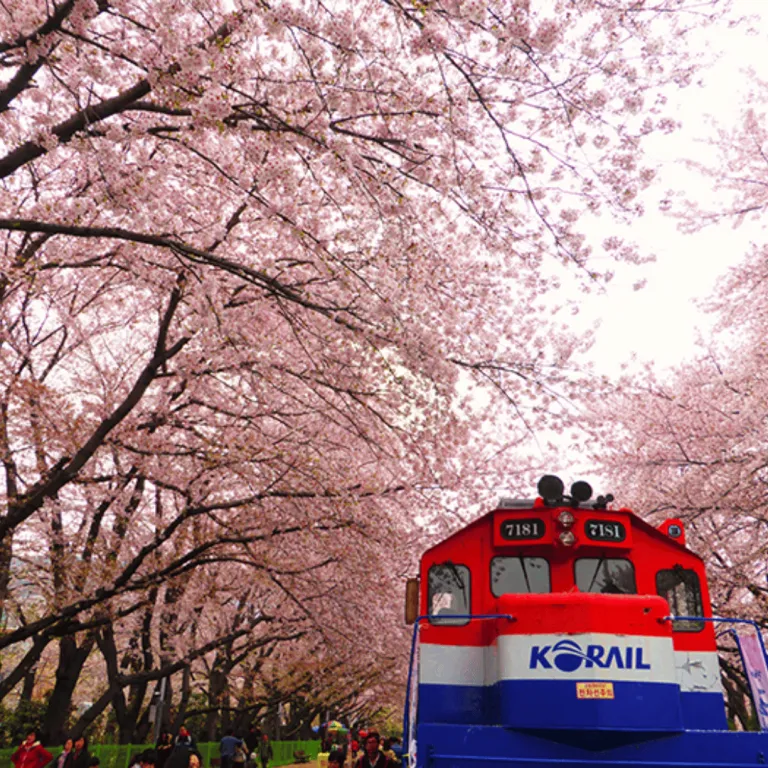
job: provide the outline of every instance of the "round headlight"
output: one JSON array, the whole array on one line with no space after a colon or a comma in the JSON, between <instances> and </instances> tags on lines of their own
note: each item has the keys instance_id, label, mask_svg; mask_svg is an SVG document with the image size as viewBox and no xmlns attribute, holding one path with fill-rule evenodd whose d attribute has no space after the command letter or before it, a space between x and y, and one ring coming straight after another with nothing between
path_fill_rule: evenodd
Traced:
<instances>
[{"instance_id":1,"label":"round headlight","mask_svg":"<svg viewBox=\"0 0 768 768\"><path fill-rule=\"evenodd\" d=\"M575 517L569 510L564 510L558 515L557 519L560 524L563 528L569 528L573 525L575 521Z\"/></svg>"},{"instance_id":2,"label":"round headlight","mask_svg":"<svg viewBox=\"0 0 768 768\"><path fill-rule=\"evenodd\" d=\"M574 545L576 541L576 538L572 531L564 531L559 534L559 539L562 545L569 547Z\"/></svg>"}]
</instances>

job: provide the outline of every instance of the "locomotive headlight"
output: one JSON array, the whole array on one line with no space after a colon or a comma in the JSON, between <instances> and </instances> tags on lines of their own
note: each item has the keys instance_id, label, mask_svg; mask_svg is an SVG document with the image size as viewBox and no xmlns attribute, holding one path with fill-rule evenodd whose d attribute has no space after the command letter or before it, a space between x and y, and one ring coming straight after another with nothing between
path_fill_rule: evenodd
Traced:
<instances>
[{"instance_id":1,"label":"locomotive headlight","mask_svg":"<svg viewBox=\"0 0 768 768\"><path fill-rule=\"evenodd\" d=\"M560 541L563 546L569 547L574 545L576 541L576 537L572 531L564 531L560 533L559 538Z\"/></svg>"},{"instance_id":2,"label":"locomotive headlight","mask_svg":"<svg viewBox=\"0 0 768 768\"><path fill-rule=\"evenodd\" d=\"M573 526L575 519L574 515L568 510L564 510L558 515L557 519L559 523L562 527L567 529Z\"/></svg>"}]
</instances>

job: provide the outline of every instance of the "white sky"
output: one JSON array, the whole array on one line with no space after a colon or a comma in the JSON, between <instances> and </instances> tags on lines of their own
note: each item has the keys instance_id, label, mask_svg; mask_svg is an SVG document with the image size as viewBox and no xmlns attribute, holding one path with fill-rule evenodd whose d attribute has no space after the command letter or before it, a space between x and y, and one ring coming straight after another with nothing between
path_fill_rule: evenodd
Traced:
<instances>
[{"instance_id":1,"label":"white sky","mask_svg":"<svg viewBox=\"0 0 768 768\"><path fill-rule=\"evenodd\" d=\"M692 86L679 92L679 116L684 125L682 130L651 145L650 157L657 158L661 165L662 180L647 198L647 213L635 226L630 235L648 251L657 255L657 262L636 267L619 267L605 294L589 296L584 305L585 315L602 320L591 356L599 370L610 375L634 355L641 361L651 360L664 369L692 356L698 327L705 332L712 318L695 308L694 301L707 297L730 265L737 263L747 250L750 232L754 235L757 227L734 229L729 225L708 228L695 236L678 233L675 221L657 212L657 205L668 186L688 187L692 198L709 181L685 171L679 159L701 156L707 149L695 140L706 135L708 125L704 115L713 114L724 124L737 119L744 106L744 92L750 83L741 70L751 65L768 79L768 0L734 0L734 10L741 14L754 14L756 34L748 35L744 27L728 29L721 26L707 33L711 48L721 48L725 53L711 69L700 73L703 87ZM637 279L647 279L647 286L638 292L632 289Z\"/></svg>"}]
</instances>

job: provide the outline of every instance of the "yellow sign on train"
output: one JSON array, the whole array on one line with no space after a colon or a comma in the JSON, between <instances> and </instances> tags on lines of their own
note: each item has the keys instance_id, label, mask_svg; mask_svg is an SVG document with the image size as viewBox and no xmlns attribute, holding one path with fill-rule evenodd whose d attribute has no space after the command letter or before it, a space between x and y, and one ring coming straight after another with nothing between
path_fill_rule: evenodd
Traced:
<instances>
[{"instance_id":1,"label":"yellow sign on train","mask_svg":"<svg viewBox=\"0 0 768 768\"><path fill-rule=\"evenodd\" d=\"M576 682L577 699L615 699L614 690L612 682Z\"/></svg>"}]
</instances>

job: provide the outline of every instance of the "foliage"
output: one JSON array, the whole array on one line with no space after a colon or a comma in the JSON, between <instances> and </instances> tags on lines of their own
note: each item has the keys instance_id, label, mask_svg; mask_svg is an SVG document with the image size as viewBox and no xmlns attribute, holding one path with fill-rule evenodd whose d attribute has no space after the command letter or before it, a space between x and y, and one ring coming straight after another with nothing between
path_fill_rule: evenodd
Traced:
<instances>
[{"instance_id":1,"label":"foliage","mask_svg":"<svg viewBox=\"0 0 768 768\"><path fill-rule=\"evenodd\" d=\"M21 699L14 708L10 709L0 705L0 744L11 746L20 744L31 729L39 729L47 706L47 701Z\"/></svg>"}]
</instances>

